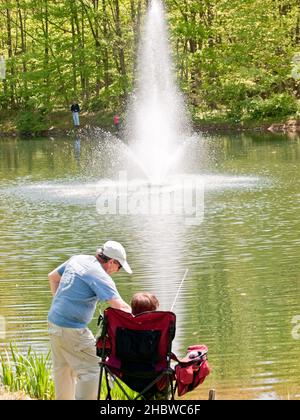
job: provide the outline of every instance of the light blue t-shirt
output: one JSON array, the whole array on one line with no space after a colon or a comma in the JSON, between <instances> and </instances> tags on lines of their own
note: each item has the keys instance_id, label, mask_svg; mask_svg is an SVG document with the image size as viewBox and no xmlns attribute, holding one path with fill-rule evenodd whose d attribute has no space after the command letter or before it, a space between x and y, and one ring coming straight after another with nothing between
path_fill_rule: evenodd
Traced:
<instances>
[{"instance_id":1,"label":"light blue t-shirt","mask_svg":"<svg viewBox=\"0 0 300 420\"><path fill-rule=\"evenodd\" d=\"M72 256L68 261L67 261L56 269L62 277L52 303L48 316L49 321L62 327L73 328L84 328L92 320L97 301L108 301L114 299L120 298L115 284L111 277L106 273L99 262L94 256L84 255Z\"/></svg>"}]
</instances>

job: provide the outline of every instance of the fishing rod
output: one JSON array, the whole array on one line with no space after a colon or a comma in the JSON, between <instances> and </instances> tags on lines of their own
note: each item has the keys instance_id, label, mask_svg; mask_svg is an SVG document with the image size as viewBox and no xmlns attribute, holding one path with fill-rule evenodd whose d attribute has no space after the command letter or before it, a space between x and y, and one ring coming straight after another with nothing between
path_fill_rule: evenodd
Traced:
<instances>
[{"instance_id":1,"label":"fishing rod","mask_svg":"<svg viewBox=\"0 0 300 420\"><path fill-rule=\"evenodd\" d=\"M174 307L179 294L181 288L183 284L189 270L190 269L186 269L183 277L181 282L179 286L174 300L170 310L172 312Z\"/></svg>"}]
</instances>

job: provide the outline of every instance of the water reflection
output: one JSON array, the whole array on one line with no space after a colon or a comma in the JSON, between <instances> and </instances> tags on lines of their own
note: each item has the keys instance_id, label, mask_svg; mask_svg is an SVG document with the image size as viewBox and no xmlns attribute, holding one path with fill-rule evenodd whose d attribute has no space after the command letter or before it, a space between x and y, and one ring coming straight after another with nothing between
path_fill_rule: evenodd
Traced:
<instances>
[{"instance_id":1,"label":"water reflection","mask_svg":"<svg viewBox=\"0 0 300 420\"><path fill-rule=\"evenodd\" d=\"M81 140L79 136L76 136L74 142L74 153L77 164L80 169L80 165L81 147Z\"/></svg>"},{"instance_id":2,"label":"water reflection","mask_svg":"<svg viewBox=\"0 0 300 420\"><path fill-rule=\"evenodd\" d=\"M244 135L238 138L228 136L215 138L203 137L193 148L194 170L198 159L198 171L206 182L204 222L198 226L187 226L181 216L119 216L99 215L96 211L95 202L99 180L110 176L107 163L108 150L104 142L80 140L80 156L75 154L76 139L64 140L0 141L0 314L6 318L7 336L0 344L5 347L9 341L15 341L24 349L30 344L40 351L48 350L46 318L51 299L46 273L74 253L91 253L107 239L119 240L128 249L128 259L134 270L132 278L122 272L114 277L121 293L127 301L137 290L147 290L157 294L163 309L170 309L186 267L190 269L175 308L178 321L175 348L176 353L183 354L189 344L206 343L209 347L209 358L214 370L203 389L210 387L225 390L229 398L239 393L257 398L299 398L300 369L299 356L299 341L292 339L292 317L299 314L300 282L299 240L300 182L299 169L300 141L280 138L272 140ZM201 152L205 148L205 159L201 160ZM95 319L91 329L97 329Z\"/></svg>"}]
</instances>

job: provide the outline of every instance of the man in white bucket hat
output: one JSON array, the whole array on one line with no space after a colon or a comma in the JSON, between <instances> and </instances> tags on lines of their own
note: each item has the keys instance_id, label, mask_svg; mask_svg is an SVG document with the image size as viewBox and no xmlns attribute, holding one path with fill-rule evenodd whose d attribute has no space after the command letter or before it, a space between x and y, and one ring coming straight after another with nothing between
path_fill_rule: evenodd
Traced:
<instances>
[{"instance_id":1,"label":"man in white bucket hat","mask_svg":"<svg viewBox=\"0 0 300 420\"><path fill-rule=\"evenodd\" d=\"M111 276L122 268L131 275L132 271L127 261L124 247L120 243L113 241L106 241L103 246L96 251L96 256L86 255L75 255L54 270L48 275L51 291L54 297L48 316L49 331L52 356L56 399L64 400L75 399L97 399L97 395L99 375L99 359L96 355L95 339L92 333L87 327L93 316L98 301L107 302L110 306L131 313L131 308L121 297Z\"/></svg>"}]
</instances>

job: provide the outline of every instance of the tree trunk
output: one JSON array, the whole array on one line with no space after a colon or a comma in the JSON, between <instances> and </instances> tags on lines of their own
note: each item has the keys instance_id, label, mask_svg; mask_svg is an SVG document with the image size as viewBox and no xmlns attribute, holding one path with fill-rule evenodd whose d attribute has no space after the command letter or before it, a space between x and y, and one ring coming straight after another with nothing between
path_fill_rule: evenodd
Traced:
<instances>
[{"instance_id":1,"label":"tree trunk","mask_svg":"<svg viewBox=\"0 0 300 420\"><path fill-rule=\"evenodd\" d=\"M296 45L300 44L300 18L298 13L297 20L295 31L295 43ZM299 8L299 14L300 12L300 6Z\"/></svg>"},{"instance_id":2,"label":"tree trunk","mask_svg":"<svg viewBox=\"0 0 300 420\"><path fill-rule=\"evenodd\" d=\"M101 72L101 51L99 37L99 21L98 17L99 5L99 0L93 0L94 13L95 29L95 35L94 35L96 54L95 53L96 69L96 96L98 99L101 87L101 76L100 78Z\"/></svg>"},{"instance_id":3,"label":"tree trunk","mask_svg":"<svg viewBox=\"0 0 300 420\"><path fill-rule=\"evenodd\" d=\"M79 21L77 8L76 4L73 0L69 0L71 14L73 17L77 33L76 32L77 43L77 47L79 51L78 53L79 55L79 70L81 86L81 90L83 98L85 98L85 91L86 85L84 71L84 65L85 67L84 58L84 49L83 51L84 46L83 44L80 25Z\"/></svg>"},{"instance_id":4,"label":"tree trunk","mask_svg":"<svg viewBox=\"0 0 300 420\"><path fill-rule=\"evenodd\" d=\"M7 8L6 11L6 15L7 35L7 40L8 56L10 60L10 72L11 76L10 78L9 87L10 105L12 109L15 107L14 88L14 82L13 84L14 77L14 73L13 52L12 38L11 21L11 13L9 8Z\"/></svg>"},{"instance_id":5,"label":"tree trunk","mask_svg":"<svg viewBox=\"0 0 300 420\"><path fill-rule=\"evenodd\" d=\"M121 25L120 13L119 0L115 0L115 4L116 22L116 30L118 46L119 59L120 69L120 73L122 76L126 76L126 72L125 59L123 44L123 37Z\"/></svg>"},{"instance_id":6,"label":"tree trunk","mask_svg":"<svg viewBox=\"0 0 300 420\"><path fill-rule=\"evenodd\" d=\"M103 59L102 57L104 72L104 82L105 90L107 90L110 84L109 69L109 59L108 50L106 44L103 48ZM108 19L106 5L106 0L102 0L102 9L103 17L102 22L103 20L103 36L105 41L107 41L108 37Z\"/></svg>"},{"instance_id":7,"label":"tree trunk","mask_svg":"<svg viewBox=\"0 0 300 420\"><path fill-rule=\"evenodd\" d=\"M89 98L89 78L87 66L85 58L86 54L85 53L85 24L84 20L85 12L84 7L85 6L81 5L81 24L82 44L82 64L83 68L84 86L84 92L83 96L85 101L88 102Z\"/></svg>"},{"instance_id":8,"label":"tree trunk","mask_svg":"<svg viewBox=\"0 0 300 420\"><path fill-rule=\"evenodd\" d=\"M25 17L23 20L22 12L20 6L19 0L16 0L18 11L19 20L20 24L21 38L22 61L23 76L24 84L24 102L26 103L28 99L28 86L26 77L27 69L26 61L24 57L24 55L26 52L26 43L25 22Z\"/></svg>"},{"instance_id":9,"label":"tree trunk","mask_svg":"<svg viewBox=\"0 0 300 420\"><path fill-rule=\"evenodd\" d=\"M76 36L75 32L74 19L73 15L71 15L71 22L72 42L72 46L71 50L72 56L72 74L73 94L73 98L71 99L75 99L76 96L77 98L77 81L76 62L75 52L76 48Z\"/></svg>"},{"instance_id":10,"label":"tree trunk","mask_svg":"<svg viewBox=\"0 0 300 420\"><path fill-rule=\"evenodd\" d=\"M44 0L45 6L45 18L44 31L45 37L44 58L44 65L46 73L46 75L44 81L46 96L45 94L46 100L46 104L48 105L50 101L50 97L49 86L50 82L49 77L49 23L48 4L48 0Z\"/></svg>"}]
</instances>

